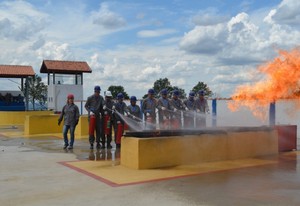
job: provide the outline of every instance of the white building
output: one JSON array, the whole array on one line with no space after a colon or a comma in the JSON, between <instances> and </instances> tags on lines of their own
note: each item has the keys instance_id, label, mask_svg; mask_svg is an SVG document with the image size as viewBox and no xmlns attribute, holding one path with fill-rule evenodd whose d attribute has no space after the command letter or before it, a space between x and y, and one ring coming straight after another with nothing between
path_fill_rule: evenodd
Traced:
<instances>
[{"instance_id":1,"label":"white building","mask_svg":"<svg viewBox=\"0 0 300 206\"><path fill-rule=\"evenodd\" d=\"M49 110L61 111L63 106L66 104L67 96L70 93L74 94L75 99L73 100L78 101L83 99L83 73L91 73L92 71L88 64L86 62L68 61L44 60L41 67L40 72L48 74L48 97L47 101Z\"/></svg>"}]
</instances>

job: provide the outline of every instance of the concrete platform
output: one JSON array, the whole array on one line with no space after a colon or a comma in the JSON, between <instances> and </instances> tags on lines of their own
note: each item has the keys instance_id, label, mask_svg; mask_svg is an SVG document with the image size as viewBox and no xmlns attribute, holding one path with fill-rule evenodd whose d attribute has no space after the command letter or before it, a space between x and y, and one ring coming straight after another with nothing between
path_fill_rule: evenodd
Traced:
<instances>
[{"instance_id":1,"label":"concrete platform","mask_svg":"<svg viewBox=\"0 0 300 206\"><path fill-rule=\"evenodd\" d=\"M115 169L120 166L118 155L120 151L114 149L115 154L114 161L110 150L90 151L86 140L76 140L74 151L62 150L63 143L61 138L54 135L42 136L32 136L24 138L22 134L22 128L0 127L0 193L1 205L34 205L123 205L127 206L132 205L167 205L177 206L190 205L277 205L300 205L299 188L300 174L298 170L300 162L300 153L296 151L267 156L249 161L231 162L215 162L195 167L189 166L181 167L181 170L192 171L206 171L191 175L168 178L152 181L138 181L134 184L130 184L114 187L96 178L65 166L60 162L75 163L89 163L102 170ZM123 176L116 171L116 176L125 181ZM135 178L138 174L132 173L130 178ZM216 171L208 168L220 168ZM231 165L231 168L225 166Z\"/></svg>"},{"instance_id":2,"label":"concrete platform","mask_svg":"<svg viewBox=\"0 0 300 206\"><path fill-rule=\"evenodd\" d=\"M277 131L272 127L245 127L243 128L216 128L197 131L193 130L179 131L160 131L157 135L155 131L151 132L133 132L131 137L129 133L128 135L122 139L121 156L121 164L124 166L135 169L145 169L171 167L174 166L190 164L196 164L215 161L222 161L256 157L278 154L278 138ZM151 133L155 136L157 137L152 137ZM148 135L150 137L142 137Z\"/></svg>"}]
</instances>

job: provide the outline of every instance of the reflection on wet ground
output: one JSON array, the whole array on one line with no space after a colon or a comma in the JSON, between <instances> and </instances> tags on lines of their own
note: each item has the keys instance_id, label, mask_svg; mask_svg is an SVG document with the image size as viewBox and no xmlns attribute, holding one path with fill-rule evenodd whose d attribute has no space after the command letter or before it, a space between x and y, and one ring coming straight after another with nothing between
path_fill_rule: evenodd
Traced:
<instances>
[{"instance_id":1,"label":"reflection on wet ground","mask_svg":"<svg viewBox=\"0 0 300 206\"><path fill-rule=\"evenodd\" d=\"M26 152L34 151L38 151L60 153L70 153L75 154L78 160L90 160L94 161L107 160L112 160L116 162L116 164L120 162L119 160L120 156L120 149L116 149L115 144L112 143L113 149L103 149L97 150L99 149L89 150L89 144L88 139L75 139L74 147L72 150L62 149L64 144L63 139L55 136L32 136L24 138L22 133L23 129L22 127L8 126L2 126L0 129L0 144L6 146L14 146L25 147L29 148ZM14 137L8 137L8 133L14 133ZM18 132L21 134L18 136Z\"/></svg>"}]
</instances>

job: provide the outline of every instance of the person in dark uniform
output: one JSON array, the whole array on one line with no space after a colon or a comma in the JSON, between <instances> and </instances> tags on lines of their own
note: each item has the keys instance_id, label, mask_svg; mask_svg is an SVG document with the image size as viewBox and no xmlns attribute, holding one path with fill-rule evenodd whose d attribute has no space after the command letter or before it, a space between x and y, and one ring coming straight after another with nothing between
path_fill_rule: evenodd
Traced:
<instances>
[{"instance_id":1,"label":"person in dark uniform","mask_svg":"<svg viewBox=\"0 0 300 206\"><path fill-rule=\"evenodd\" d=\"M195 98L195 92L191 91L189 94L189 98L184 101L185 106L189 110L185 112L184 117L184 127L187 128L194 128L194 113L196 109L195 106L195 101L194 96Z\"/></svg>"},{"instance_id":2,"label":"person in dark uniform","mask_svg":"<svg viewBox=\"0 0 300 206\"><path fill-rule=\"evenodd\" d=\"M123 102L124 96L122 93L118 93L117 96L117 102L115 103L113 109L117 112L114 112L114 127L115 137L116 147L119 148L120 148L120 144L118 143L117 142L117 135L119 135L118 132L121 132L123 135L124 129L124 127L125 123L121 115L128 116L128 112L127 105ZM123 126L123 131L118 131L118 124L122 124Z\"/></svg>"},{"instance_id":3,"label":"person in dark uniform","mask_svg":"<svg viewBox=\"0 0 300 206\"><path fill-rule=\"evenodd\" d=\"M160 127L160 129L170 129L170 120L171 114L169 113L173 110L173 106L172 106L168 97L168 93L167 89L162 89L160 93L161 97L158 100L157 106L158 110L158 115Z\"/></svg>"},{"instance_id":4,"label":"person in dark uniform","mask_svg":"<svg viewBox=\"0 0 300 206\"><path fill-rule=\"evenodd\" d=\"M143 99L142 107L142 111L144 115L146 124L146 126L149 129L156 129L156 113L157 101L154 97L155 92L154 89L149 89L148 92L148 96L144 101ZM147 125L148 122L149 125Z\"/></svg>"},{"instance_id":5,"label":"person in dark uniform","mask_svg":"<svg viewBox=\"0 0 300 206\"><path fill-rule=\"evenodd\" d=\"M105 142L106 140L107 149L111 149L112 148L111 144L112 138L112 133L113 119L113 115L112 111L114 104L113 98L111 93L110 91L106 91L105 94L105 99L103 108L104 112L103 121L106 121L108 122L103 122L103 126L104 126L105 124L107 128L105 128L103 127L102 140L101 142L102 144L101 148L104 149L105 147ZM108 134L105 134L105 130L109 130Z\"/></svg>"},{"instance_id":6,"label":"person in dark uniform","mask_svg":"<svg viewBox=\"0 0 300 206\"><path fill-rule=\"evenodd\" d=\"M86 102L85 107L88 112L88 119L90 119L90 116L92 112L95 116L96 121L95 122L96 139L97 145L97 149L100 149L100 144L102 133L102 119L103 111L104 99L100 94L101 89L100 86L95 86L94 89L94 94L88 97ZM90 149L93 149L93 147L95 140L95 136L93 135L89 135Z\"/></svg>"},{"instance_id":7,"label":"person in dark uniform","mask_svg":"<svg viewBox=\"0 0 300 206\"><path fill-rule=\"evenodd\" d=\"M207 100L204 98L205 94L205 92L204 90L200 90L198 91L199 99L198 97L195 101L195 107L196 111L198 114L196 120L196 127L203 128L201 127L206 127L206 114L209 113L209 108Z\"/></svg>"},{"instance_id":8,"label":"person in dark uniform","mask_svg":"<svg viewBox=\"0 0 300 206\"><path fill-rule=\"evenodd\" d=\"M172 115L172 126L176 129L180 129L182 126L181 119L181 115L182 111L187 110L185 105L183 103L181 99L179 99L180 93L178 90L174 90L173 93L171 101L170 99L171 105L172 105L174 109L172 110L174 111Z\"/></svg>"}]
</instances>

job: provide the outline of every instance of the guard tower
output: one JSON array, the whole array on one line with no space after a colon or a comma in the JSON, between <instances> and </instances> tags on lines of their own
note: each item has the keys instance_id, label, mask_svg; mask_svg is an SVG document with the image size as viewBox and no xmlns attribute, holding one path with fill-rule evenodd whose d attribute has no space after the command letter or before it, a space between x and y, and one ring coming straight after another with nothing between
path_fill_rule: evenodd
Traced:
<instances>
[{"instance_id":1,"label":"guard tower","mask_svg":"<svg viewBox=\"0 0 300 206\"><path fill-rule=\"evenodd\" d=\"M28 81L27 82L28 77L31 77L35 75L35 73L32 67L33 66L13 65L0 65L0 78L17 78L21 79L20 87L21 91L7 90L0 90L0 111L21 111L28 110L28 96L29 95L25 96L25 103L24 100L24 95L22 91L24 91L24 79L26 84Z\"/></svg>"},{"instance_id":2,"label":"guard tower","mask_svg":"<svg viewBox=\"0 0 300 206\"><path fill-rule=\"evenodd\" d=\"M56 111L61 111L63 106L66 104L66 98L68 93L73 93L75 97L75 101L82 100L83 98L83 73L91 73L92 71L88 64L86 62L72 61L44 60L40 69L40 73L48 73L48 79L48 109Z\"/></svg>"}]
</instances>

